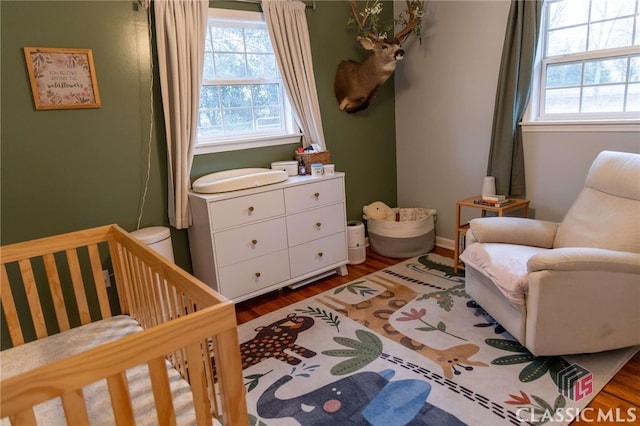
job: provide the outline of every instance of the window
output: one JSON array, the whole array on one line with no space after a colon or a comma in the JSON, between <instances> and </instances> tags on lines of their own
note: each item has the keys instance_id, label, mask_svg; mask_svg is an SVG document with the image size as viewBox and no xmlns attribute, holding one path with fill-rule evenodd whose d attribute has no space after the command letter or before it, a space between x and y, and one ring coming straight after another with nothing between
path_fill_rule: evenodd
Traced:
<instances>
[{"instance_id":1,"label":"window","mask_svg":"<svg viewBox=\"0 0 640 426\"><path fill-rule=\"evenodd\" d=\"M542 27L542 56L540 88L537 110L538 120L591 120L640 118L640 24L638 0L546 0L544 8Z\"/></svg>"},{"instance_id":2,"label":"window","mask_svg":"<svg viewBox=\"0 0 640 426\"><path fill-rule=\"evenodd\" d=\"M296 142L300 140L300 130L294 125L290 107L286 98L266 26L261 13L220 9L210 9L205 48L203 77L200 100L196 154Z\"/></svg>"}]
</instances>

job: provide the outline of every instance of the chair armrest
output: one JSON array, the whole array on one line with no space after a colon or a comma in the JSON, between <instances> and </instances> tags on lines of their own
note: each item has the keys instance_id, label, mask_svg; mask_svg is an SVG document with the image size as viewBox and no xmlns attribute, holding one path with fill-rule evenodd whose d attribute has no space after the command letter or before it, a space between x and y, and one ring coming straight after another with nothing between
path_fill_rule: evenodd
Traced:
<instances>
[{"instance_id":1,"label":"chair armrest","mask_svg":"<svg viewBox=\"0 0 640 426\"><path fill-rule=\"evenodd\" d=\"M483 218L477 218L470 221L470 229L476 241L482 243L498 243L524 245L545 248L552 248L558 226L558 223L525 218L509 217L487 217Z\"/></svg>"},{"instance_id":2,"label":"chair armrest","mask_svg":"<svg viewBox=\"0 0 640 426\"><path fill-rule=\"evenodd\" d=\"M566 271L591 271L616 272L640 274L640 253L634 253L595 248L577 248L572 247L554 249L532 256L527 263L528 272L533 272L545 270Z\"/></svg>"}]
</instances>

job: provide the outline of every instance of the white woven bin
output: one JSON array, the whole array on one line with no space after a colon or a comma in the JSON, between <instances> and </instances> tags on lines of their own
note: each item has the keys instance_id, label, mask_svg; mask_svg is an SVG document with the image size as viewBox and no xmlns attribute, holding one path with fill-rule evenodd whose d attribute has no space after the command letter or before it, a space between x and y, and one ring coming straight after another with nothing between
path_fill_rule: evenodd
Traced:
<instances>
[{"instance_id":1,"label":"white woven bin","mask_svg":"<svg viewBox=\"0 0 640 426\"><path fill-rule=\"evenodd\" d=\"M402 258L406 258L418 256L430 252L433 248L435 244L435 225L437 214L435 209L422 209L429 214L426 218L412 221L390 221L373 219L369 218L365 215L363 217L367 222L367 226L370 248L375 252L385 257ZM394 211L398 212L400 208L395 208Z\"/></svg>"}]
</instances>

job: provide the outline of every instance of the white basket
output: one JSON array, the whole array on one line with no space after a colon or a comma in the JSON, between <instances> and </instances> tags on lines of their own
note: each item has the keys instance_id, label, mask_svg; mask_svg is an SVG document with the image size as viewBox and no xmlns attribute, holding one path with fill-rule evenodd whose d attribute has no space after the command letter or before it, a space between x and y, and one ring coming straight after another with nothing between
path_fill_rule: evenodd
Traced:
<instances>
[{"instance_id":1,"label":"white basket","mask_svg":"<svg viewBox=\"0 0 640 426\"><path fill-rule=\"evenodd\" d=\"M367 226L370 246L373 251L383 256L398 258L405 258L417 256L430 252L433 248L435 244L435 223L437 216L436 210L432 209L422 209L429 215L425 218L413 221L390 221L373 219L363 216L367 222ZM397 213L400 209L396 208L392 210Z\"/></svg>"}]
</instances>

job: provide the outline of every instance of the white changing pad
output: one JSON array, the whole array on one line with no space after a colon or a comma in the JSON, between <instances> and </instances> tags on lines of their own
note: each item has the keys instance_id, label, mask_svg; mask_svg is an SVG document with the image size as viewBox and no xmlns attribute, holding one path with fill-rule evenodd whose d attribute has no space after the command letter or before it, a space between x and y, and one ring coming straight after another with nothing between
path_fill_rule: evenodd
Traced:
<instances>
[{"instance_id":1,"label":"white changing pad","mask_svg":"<svg viewBox=\"0 0 640 426\"><path fill-rule=\"evenodd\" d=\"M2 380L47 364L144 330L129 316L122 315L98 321L0 352L0 372ZM148 368L145 364L127 370L127 376L136 424L141 425L158 425ZM104 379L82 388L91 424L98 425L109 425L116 423L112 412L106 380ZM196 425L191 391L188 383L167 362L177 421L179 425ZM34 410L38 424L56 426L66 424L61 401L57 398L36 406ZM11 424L7 418L2 418L2 426Z\"/></svg>"}]
</instances>

